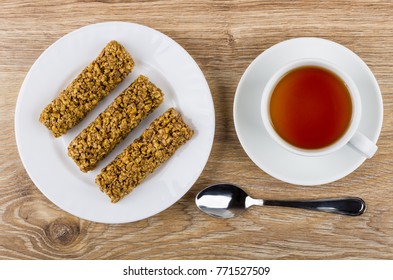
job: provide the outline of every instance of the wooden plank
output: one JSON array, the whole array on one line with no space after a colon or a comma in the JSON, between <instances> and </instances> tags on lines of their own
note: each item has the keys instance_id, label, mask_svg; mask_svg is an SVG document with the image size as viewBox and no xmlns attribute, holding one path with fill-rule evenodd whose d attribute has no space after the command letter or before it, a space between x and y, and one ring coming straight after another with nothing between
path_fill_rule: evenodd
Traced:
<instances>
[{"instance_id":1,"label":"wooden plank","mask_svg":"<svg viewBox=\"0 0 393 280\"><path fill-rule=\"evenodd\" d=\"M0 6L0 85L0 193L0 259L393 259L393 194L391 187L393 176L393 94L393 30L393 3L389 1L231 1L132 1L24 1L2 0ZM216 111L216 134L211 156L201 176L189 192L170 208L151 218L130 224L108 225L90 222L75 217L61 210L42 195L29 178L19 158L15 140L13 119L18 92L28 70L40 54L58 38L84 25L113 20L135 22L155 28L176 40L194 57L204 73L211 89ZM323 37L341 43L356 52L369 66L378 80L384 99L384 122L377 155L347 177L331 184L312 187L293 186L276 180L255 166L244 152L237 138L233 124L232 109L237 84L245 69L258 54L280 41L303 36ZM276 198L315 198L350 195L363 197L368 205L367 213L357 218L287 209L253 208L240 218L225 220L214 219L201 213L194 205L195 194L207 185L218 182L232 182L242 186L255 197Z\"/></svg>"}]
</instances>

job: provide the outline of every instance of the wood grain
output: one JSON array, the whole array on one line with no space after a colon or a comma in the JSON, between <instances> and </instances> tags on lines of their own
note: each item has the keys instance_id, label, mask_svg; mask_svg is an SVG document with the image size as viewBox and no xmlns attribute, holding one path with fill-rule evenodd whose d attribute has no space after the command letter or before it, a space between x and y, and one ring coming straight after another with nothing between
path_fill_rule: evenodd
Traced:
<instances>
[{"instance_id":1,"label":"wood grain","mask_svg":"<svg viewBox=\"0 0 393 280\"><path fill-rule=\"evenodd\" d=\"M0 6L0 129L0 259L393 259L393 194L392 190L393 168L393 78L393 3L389 1L249 1L178 1L174 0L158 1L24 1L2 0ZM161 31L180 43L193 57L204 72L212 93L216 112L216 134L211 156L201 176L189 192L170 208L155 216L135 223L112 225L89 222L67 214L44 197L31 181L20 160L16 145L13 125L15 106L19 89L28 70L40 54L58 38L84 25L113 20L141 23ZM244 152L237 138L233 124L232 109L236 86L245 69L257 55L269 47L283 40L302 36L317 36L338 42L353 50L367 63L377 78L383 95L384 107L384 121L377 155L347 177L331 184L312 187L293 186L274 179L254 165ZM213 219L199 212L194 204L194 197L205 185L224 181L242 185L251 195L269 198L315 198L350 195L363 197L368 205L367 213L356 218L297 210L265 208L253 208L240 218L228 220Z\"/></svg>"}]
</instances>

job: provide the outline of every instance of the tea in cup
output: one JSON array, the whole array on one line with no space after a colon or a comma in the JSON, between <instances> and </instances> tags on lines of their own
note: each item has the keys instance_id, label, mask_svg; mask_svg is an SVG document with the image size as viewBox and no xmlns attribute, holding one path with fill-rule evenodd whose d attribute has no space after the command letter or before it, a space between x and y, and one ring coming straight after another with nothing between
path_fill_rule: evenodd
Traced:
<instances>
[{"instance_id":1,"label":"tea in cup","mask_svg":"<svg viewBox=\"0 0 393 280\"><path fill-rule=\"evenodd\" d=\"M311 59L302 59L291 62L280 69L270 78L263 91L261 111L263 123L270 136L279 144L291 152L305 156L323 156L337 151L348 143L369 159L375 154L377 147L372 141L358 131L361 115L361 101L358 89L349 75L328 61L313 58Z\"/></svg>"}]
</instances>

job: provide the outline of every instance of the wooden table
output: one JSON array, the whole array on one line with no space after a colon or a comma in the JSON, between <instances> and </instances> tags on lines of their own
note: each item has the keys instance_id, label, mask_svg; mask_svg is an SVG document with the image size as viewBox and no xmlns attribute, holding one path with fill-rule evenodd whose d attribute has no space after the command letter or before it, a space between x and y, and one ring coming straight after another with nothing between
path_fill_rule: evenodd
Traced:
<instances>
[{"instance_id":1,"label":"wooden table","mask_svg":"<svg viewBox=\"0 0 393 280\"><path fill-rule=\"evenodd\" d=\"M393 3L389 1L193 1L82 1L24 1L2 0L0 4L0 148L0 259L393 259L393 145L391 140L393 135ZM80 27L94 23L114 20L140 23L156 29L173 38L189 52L200 66L209 84L215 105L216 117L215 141L206 167L189 192L170 208L155 216L135 223L108 225L83 220L64 212L42 195L29 178L18 155L14 132L14 112L19 89L28 70L40 54L58 38ZM239 143L234 127L232 113L235 90L244 71L254 58L266 49L283 40L304 36L314 36L333 40L353 50L369 65L379 83L384 100L384 121L377 155L366 162L352 174L334 183L312 187L295 186L276 180L261 170L249 159ZM204 186L219 182L231 182L243 186L252 196L270 198L318 198L330 196L362 196L369 206L367 212L358 218L290 209L253 208L241 217L227 220L215 219L201 213L194 204L195 196Z\"/></svg>"}]
</instances>

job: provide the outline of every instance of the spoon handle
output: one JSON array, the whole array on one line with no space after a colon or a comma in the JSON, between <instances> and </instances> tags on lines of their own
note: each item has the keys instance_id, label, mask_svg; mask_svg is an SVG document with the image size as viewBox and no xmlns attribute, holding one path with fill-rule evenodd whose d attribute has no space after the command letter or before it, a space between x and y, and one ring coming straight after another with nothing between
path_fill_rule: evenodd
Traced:
<instances>
[{"instance_id":1,"label":"spoon handle","mask_svg":"<svg viewBox=\"0 0 393 280\"><path fill-rule=\"evenodd\" d=\"M313 200L294 201L288 200L263 200L263 205L270 206L278 206L296 208L326 212L334 213L339 214L345 215L356 216L360 215L365 212L366 207L365 203L362 199L354 197L348 197L346 198L329 199Z\"/></svg>"}]
</instances>

